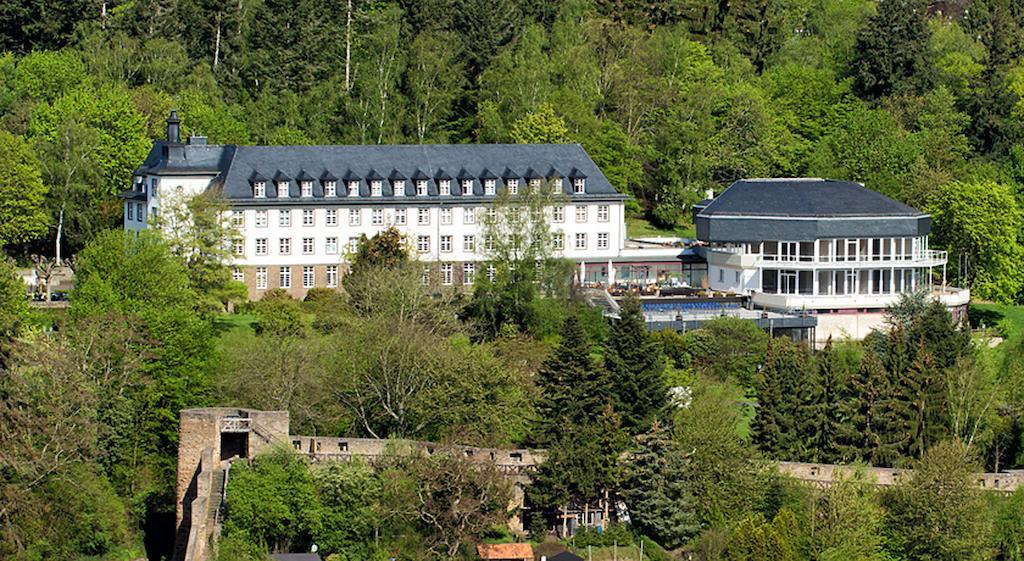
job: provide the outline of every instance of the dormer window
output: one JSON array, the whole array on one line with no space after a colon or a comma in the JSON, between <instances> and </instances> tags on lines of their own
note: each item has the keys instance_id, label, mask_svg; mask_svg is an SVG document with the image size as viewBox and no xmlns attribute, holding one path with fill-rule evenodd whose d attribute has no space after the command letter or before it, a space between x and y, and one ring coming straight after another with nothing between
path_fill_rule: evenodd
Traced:
<instances>
[{"instance_id":1,"label":"dormer window","mask_svg":"<svg viewBox=\"0 0 1024 561\"><path fill-rule=\"evenodd\" d=\"M519 179L508 179L506 183L506 187L511 195L516 195L518 192Z\"/></svg>"},{"instance_id":2,"label":"dormer window","mask_svg":"<svg viewBox=\"0 0 1024 561\"><path fill-rule=\"evenodd\" d=\"M539 193L541 186L541 180L537 178L533 178L535 179L531 179L529 183L531 192L534 193Z\"/></svg>"},{"instance_id":3,"label":"dormer window","mask_svg":"<svg viewBox=\"0 0 1024 561\"><path fill-rule=\"evenodd\" d=\"M254 198L266 198L266 187L265 182L261 181L256 181L253 185Z\"/></svg>"},{"instance_id":4,"label":"dormer window","mask_svg":"<svg viewBox=\"0 0 1024 561\"><path fill-rule=\"evenodd\" d=\"M562 178L552 178L552 194L561 194L563 191L563 182Z\"/></svg>"},{"instance_id":5,"label":"dormer window","mask_svg":"<svg viewBox=\"0 0 1024 561\"><path fill-rule=\"evenodd\" d=\"M486 179L484 182L484 187L485 195L495 195L496 187L496 183L494 179Z\"/></svg>"},{"instance_id":6,"label":"dormer window","mask_svg":"<svg viewBox=\"0 0 1024 561\"><path fill-rule=\"evenodd\" d=\"M359 181L348 181L348 197L358 197L359 193Z\"/></svg>"},{"instance_id":7,"label":"dormer window","mask_svg":"<svg viewBox=\"0 0 1024 561\"><path fill-rule=\"evenodd\" d=\"M395 180L393 186L394 196L399 197L405 196L405 180Z\"/></svg>"},{"instance_id":8,"label":"dormer window","mask_svg":"<svg viewBox=\"0 0 1024 561\"><path fill-rule=\"evenodd\" d=\"M470 179L463 179L462 182L462 195L471 195L472 193L473 181Z\"/></svg>"},{"instance_id":9,"label":"dormer window","mask_svg":"<svg viewBox=\"0 0 1024 561\"><path fill-rule=\"evenodd\" d=\"M277 194L278 198L288 198L289 194L289 183L285 181L277 182Z\"/></svg>"},{"instance_id":10,"label":"dormer window","mask_svg":"<svg viewBox=\"0 0 1024 561\"><path fill-rule=\"evenodd\" d=\"M416 192L417 196L423 197L428 195L427 180L418 180L416 183Z\"/></svg>"},{"instance_id":11,"label":"dormer window","mask_svg":"<svg viewBox=\"0 0 1024 561\"><path fill-rule=\"evenodd\" d=\"M371 196L378 197L382 196L382 182L379 180L372 180L371 183Z\"/></svg>"},{"instance_id":12,"label":"dormer window","mask_svg":"<svg viewBox=\"0 0 1024 561\"><path fill-rule=\"evenodd\" d=\"M336 181L325 181L324 184L325 197L336 197Z\"/></svg>"},{"instance_id":13,"label":"dormer window","mask_svg":"<svg viewBox=\"0 0 1024 561\"><path fill-rule=\"evenodd\" d=\"M309 198L313 196L312 183L311 181L301 181L301 196L304 198Z\"/></svg>"},{"instance_id":14,"label":"dormer window","mask_svg":"<svg viewBox=\"0 0 1024 561\"><path fill-rule=\"evenodd\" d=\"M574 194L585 194L585 178L578 177L573 179L573 188Z\"/></svg>"},{"instance_id":15,"label":"dormer window","mask_svg":"<svg viewBox=\"0 0 1024 561\"><path fill-rule=\"evenodd\" d=\"M451 196L451 181L447 179L443 179L439 181L439 192L440 196Z\"/></svg>"}]
</instances>

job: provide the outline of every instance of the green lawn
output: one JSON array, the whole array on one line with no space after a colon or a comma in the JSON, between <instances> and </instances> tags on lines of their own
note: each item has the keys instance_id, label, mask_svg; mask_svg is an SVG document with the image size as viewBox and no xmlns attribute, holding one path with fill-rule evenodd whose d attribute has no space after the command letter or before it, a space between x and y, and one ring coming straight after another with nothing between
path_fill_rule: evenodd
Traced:
<instances>
[{"instance_id":1,"label":"green lawn","mask_svg":"<svg viewBox=\"0 0 1024 561\"><path fill-rule=\"evenodd\" d=\"M1024 335L1024 306L1017 306L989 303L970 304L969 315L972 327L978 328L983 324L988 328L997 327L1007 339L1014 339Z\"/></svg>"},{"instance_id":2,"label":"green lawn","mask_svg":"<svg viewBox=\"0 0 1024 561\"><path fill-rule=\"evenodd\" d=\"M662 229L652 224L647 220L641 217L632 216L626 218L627 233L627 237L631 238L648 237L674 237L695 238L695 231L692 225L681 226L671 229Z\"/></svg>"},{"instance_id":3,"label":"green lawn","mask_svg":"<svg viewBox=\"0 0 1024 561\"><path fill-rule=\"evenodd\" d=\"M214 329L218 334L237 329L251 329L256 320L255 316L251 314L239 313L233 314L223 314L216 317L214 321Z\"/></svg>"}]
</instances>

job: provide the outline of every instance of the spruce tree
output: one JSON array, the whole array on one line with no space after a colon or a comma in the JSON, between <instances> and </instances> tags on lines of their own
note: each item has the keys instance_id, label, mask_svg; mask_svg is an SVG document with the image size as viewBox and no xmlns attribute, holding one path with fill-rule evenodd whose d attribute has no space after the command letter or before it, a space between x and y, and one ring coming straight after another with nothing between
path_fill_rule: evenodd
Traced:
<instances>
[{"instance_id":1,"label":"spruce tree","mask_svg":"<svg viewBox=\"0 0 1024 561\"><path fill-rule=\"evenodd\" d=\"M841 429L840 405L844 389L844 384L830 336L825 346L817 355L812 367L813 375L813 394L816 399L804 404L805 411L804 416L808 423L802 431L808 443L804 460L814 462L832 463L839 460L839 440Z\"/></svg>"},{"instance_id":2,"label":"spruce tree","mask_svg":"<svg viewBox=\"0 0 1024 561\"><path fill-rule=\"evenodd\" d=\"M621 418L623 427L628 432L635 434L646 431L667 406L668 394L663 374L664 365L660 347L651 337L647 329L640 302L635 296L628 296L620 307L620 319L613 322L605 348L604 359L611 389L615 397L615 407Z\"/></svg>"},{"instance_id":3,"label":"spruce tree","mask_svg":"<svg viewBox=\"0 0 1024 561\"><path fill-rule=\"evenodd\" d=\"M686 543L700 531L700 525L697 517L695 500L687 480L687 459L685 453L658 421L654 421L649 431L636 437L634 450L625 462L623 477L622 496L629 509L631 523L645 535L655 540L664 547L674 549Z\"/></svg>"},{"instance_id":4,"label":"spruce tree","mask_svg":"<svg viewBox=\"0 0 1024 561\"><path fill-rule=\"evenodd\" d=\"M916 354L914 361L905 372L901 386L905 395L906 408L907 444L904 455L920 459L931 447L939 442L948 433L945 415L945 389L942 376L929 350L921 345Z\"/></svg>"},{"instance_id":5,"label":"spruce tree","mask_svg":"<svg viewBox=\"0 0 1024 561\"><path fill-rule=\"evenodd\" d=\"M546 445L555 441L557 436L574 424L586 424L596 421L609 397L607 377L604 371L595 364L590 355L590 343L579 319L575 316L569 316L563 323L559 345L539 370L537 383L541 393L537 404L538 424L534 441L539 445Z\"/></svg>"},{"instance_id":6,"label":"spruce tree","mask_svg":"<svg viewBox=\"0 0 1024 561\"><path fill-rule=\"evenodd\" d=\"M869 350L864 356L857 371L850 379L840 406L841 416L845 421L840 432L838 451L842 463L863 460L877 466L888 465L899 456L899 447L894 442L893 426L890 420L893 394L888 375L880 358L874 351Z\"/></svg>"},{"instance_id":7,"label":"spruce tree","mask_svg":"<svg viewBox=\"0 0 1024 561\"><path fill-rule=\"evenodd\" d=\"M757 390L758 402L758 409L750 427L755 441L760 449L771 456L784 460L797 458L801 447L798 434L800 422L798 415L800 411L799 378L803 371L799 349L786 339L773 339L769 343Z\"/></svg>"}]
</instances>

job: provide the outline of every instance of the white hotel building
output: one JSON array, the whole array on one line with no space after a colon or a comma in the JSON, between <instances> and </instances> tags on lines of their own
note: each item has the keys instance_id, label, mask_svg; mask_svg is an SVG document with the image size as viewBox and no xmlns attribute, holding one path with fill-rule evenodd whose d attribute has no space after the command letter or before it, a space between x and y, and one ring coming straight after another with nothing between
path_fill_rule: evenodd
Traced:
<instances>
[{"instance_id":1,"label":"white hotel building","mask_svg":"<svg viewBox=\"0 0 1024 561\"><path fill-rule=\"evenodd\" d=\"M124 228L141 231L164 208L216 186L230 205L231 219L239 234L233 244L235 278L246 283L252 298L259 298L267 289L282 288L299 298L312 287L337 287L346 256L362 235L371 236L393 225L406 236L420 259L428 263L433 282L443 285L470 285L477 274L484 274L483 213L502 188L512 193L529 188L551 188L558 196L552 214L556 250L577 264L598 263L614 272L613 260L622 253L625 239L624 195L618 194L580 145L471 145L253 146L211 145L196 136L181 143L178 118L174 112L168 120L168 140L156 142L143 164L135 171L133 187L125 193Z\"/></svg>"}]
</instances>

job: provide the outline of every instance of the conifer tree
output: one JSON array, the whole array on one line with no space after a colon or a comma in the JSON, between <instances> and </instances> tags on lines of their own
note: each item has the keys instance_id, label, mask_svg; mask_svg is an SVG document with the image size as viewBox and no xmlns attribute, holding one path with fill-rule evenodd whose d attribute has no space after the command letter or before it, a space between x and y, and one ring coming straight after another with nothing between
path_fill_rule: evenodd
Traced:
<instances>
[{"instance_id":1,"label":"conifer tree","mask_svg":"<svg viewBox=\"0 0 1024 561\"><path fill-rule=\"evenodd\" d=\"M551 443L569 426L576 424L589 424L597 420L609 398L609 391L606 372L594 363L590 355L590 343L578 317L570 315L563 323L559 345L538 371L538 384L541 394L537 407L539 423L535 437L536 444L543 445Z\"/></svg>"},{"instance_id":2,"label":"conifer tree","mask_svg":"<svg viewBox=\"0 0 1024 561\"><path fill-rule=\"evenodd\" d=\"M807 423L801 432L805 437L808 444L804 457L805 461L831 463L839 460L839 439L841 428L840 406L844 383L830 336L825 346L819 353L809 371L813 373L811 382L814 391L808 393L815 398L804 404L805 411L804 416Z\"/></svg>"},{"instance_id":3,"label":"conifer tree","mask_svg":"<svg viewBox=\"0 0 1024 561\"><path fill-rule=\"evenodd\" d=\"M648 432L638 435L635 440L635 448L624 465L622 496L629 509L631 523L645 535L651 537L664 547L673 549L684 544L699 532L700 525L696 517L696 504L686 477L687 459L684 452L659 422L655 421Z\"/></svg>"},{"instance_id":4,"label":"conifer tree","mask_svg":"<svg viewBox=\"0 0 1024 561\"><path fill-rule=\"evenodd\" d=\"M845 421L840 434L839 456L843 463L859 460L863 460L877 466L888 465L899 456L899 443L894 443L893 424L890 419L892 403L892 390L888 375L880 358L874 351L869 350L864 356L858 370L851 378L847 385L840 409L842 417Z\"/></svg>"},{"instance_id":5,"label":"conifer tree","mask_svg":"<svg viewBox=\"0 0 1024 561\"><path fill-rule=\"evenodd\" d=\"M878 3L878 12L867 20L857 34L854 59L851 64L855 90L864 97L875 98L895 93L923 93L933 81L929 61L929 42L931 35L927 20L927 6L925 0L883 0Z\"/></svg>"},{"instance_id":6,"label":"conifer tree","mask_svg":"<svg viewBox=\"0 0 1024 561\"><path fill-rule=\"evenodd\" d=\"M802 447L799 431L803 423L800 417L802 399L801 378L804 373L804 354L799 347L785 339L770 340L761 374L758 390L758 410L752 423L751 428L755 441L761 450L780 459L791 459L799 457Z\"/></svg>"},{"instance_id":7,"label":"conifer tree","mask_svg":"<svg viewBox=\"0 0 1024 561\"><path fill-rule=\"evenodd\" d=\"M620 319L612 323L611 333L607 340L604 356L605 366L608 372L610 385L615 397L615 407L621 418L624 429L633 434L646 431L667 405L668 394L663 375L664 366L659 345L653 341L648 332L639 300L634 296L630 296L621 304Z\"/></svg>"},{"instance_id":8,"label":"conifer tree","mask_svg":"<svg viewBox=\"0 0 1024 561\"><path fill-rule=\"evenodd\" d=\"M930 351L922 344L916 354L914 361L906 370L900 385L905 395L906 409L907 445L903 455L920 458L947 433L947 425L945 421L945 389L941 372L936 366Z\"/></svg>"}]
</instances>

